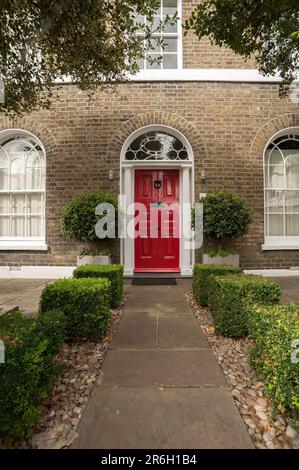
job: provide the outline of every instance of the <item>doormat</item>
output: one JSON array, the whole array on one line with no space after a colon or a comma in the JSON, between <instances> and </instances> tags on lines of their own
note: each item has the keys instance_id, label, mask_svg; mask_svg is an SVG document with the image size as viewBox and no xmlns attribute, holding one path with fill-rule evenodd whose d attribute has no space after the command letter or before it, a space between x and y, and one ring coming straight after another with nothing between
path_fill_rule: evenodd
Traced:
<instances>
[{"instance_id":1,"label":"doormat","mask_svg":"<svg viewBox=\"0 0 299 470\"><path fill-rule=\"evenodd\" d=\"M175 278L134 278L132 281L132 285L177 285L177 282Z\"/></svg>"}]
</instances>

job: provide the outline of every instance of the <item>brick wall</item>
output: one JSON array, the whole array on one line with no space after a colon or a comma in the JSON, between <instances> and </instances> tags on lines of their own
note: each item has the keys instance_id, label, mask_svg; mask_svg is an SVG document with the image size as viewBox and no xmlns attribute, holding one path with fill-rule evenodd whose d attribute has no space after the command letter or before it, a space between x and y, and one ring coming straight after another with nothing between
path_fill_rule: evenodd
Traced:
<instances>
[{"instance_id":1,"label":"brick wall","mask_svg":"<svg viewBox=\"0 0 299 470\"><path fill-rule=\"evenodd\" d=\"M241 57L235 54L229 48L212 46L211 45L209 38L203 38L200 42L193 32L189 32L186 36L183 37L183 64L184 68L215 68L226 69L224 68L236 69L240 68L245 69L252 69L256 68L254 60L250 59L245 62ZM190 16L192 10L199 2L199 0L182 0L182 17L183 21Z\"/></svg>"},{"instance_id":2,"label":"brick wall","mask_svg":"<svg viewBox=\"0 0 299 470\"><path fill-rule=\"evenodd\" d=\"M33 113L27 117L10 122L5 118L0 118L0 129L11 128L22 128L35 134L45 145L47 156L46 238L49 248L48 252L0 252L0 265L13 264L36 265L73 265L80 246L62 236L60 225L60 216L63 205L72 197L92 189L100 188L119 194L119 165L120 149L126 137L143 125L158 123L175 127L185 134L193 148L195 159L195 187L197 199L200 192L206 192L218 188L225 188L242 196L250 207L254 208L254 221L247 236L237 244L243 266L250 268L286 267L299 264L299 251L286 251L262 252L263 234L263 180L262 155L265 144L272 135L282 128L299 125L299 109L287 99L279 99L277 85L185 82L181 83L131 83L120 85L117 93L101 91L91 101L84 92L71 85L65 85L57 91L52 110ZM200 169L203 164L206 169L207 179L204 185L199 181ZM111 168L114 172L114 180L110 181L107 174Z\"/></svg>"}]
</instances>

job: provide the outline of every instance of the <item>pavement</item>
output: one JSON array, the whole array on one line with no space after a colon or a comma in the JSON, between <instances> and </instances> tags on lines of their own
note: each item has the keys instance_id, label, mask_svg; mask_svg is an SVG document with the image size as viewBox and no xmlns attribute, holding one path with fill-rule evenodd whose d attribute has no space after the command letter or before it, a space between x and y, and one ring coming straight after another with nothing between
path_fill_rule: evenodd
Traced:
<instances>
[{"instance_id":1,"label":"pavement","mask_svg":"<svg viewBox=\"0 0 299 470\"><path fill-rule=\"evenodd\" d=\"M184 297L185 284L175 286L133 286L118 329L104 363L101 375L86 408L78 429L79 436L74 442L71 448L84 449L88 448L101 449L167 449L236 448L240 449L253 448L253 444L232 397L226 380L207 342Z\"/></svg>"}]
</instances>

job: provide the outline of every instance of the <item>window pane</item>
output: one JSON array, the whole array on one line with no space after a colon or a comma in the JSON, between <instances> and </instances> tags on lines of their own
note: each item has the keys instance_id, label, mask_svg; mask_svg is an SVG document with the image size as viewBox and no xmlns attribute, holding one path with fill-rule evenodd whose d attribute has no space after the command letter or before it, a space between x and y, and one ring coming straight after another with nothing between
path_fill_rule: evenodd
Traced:
<instances>
[{"instance_id":1,"label":"window pane","mask_svg":"<svg viewBox=\"0 0 299 470\"><path fill-rule=\"evenodd\" d=\"M35 216L29 216L27 220L27 233L29 237L34 237L43 236L43 233L41 233L41 217Z\"/></svg>"},{"instance_id":2,"label":"window pane","mask_svg":"<svg viewBox=\"0 0 299 470\"><path fill-rule=\"evenodd\" d=\"M28 194L27 197L27 209L29 214L33 213L36 214L41 214L42 210L42 195L40 194Z\"/></svg>"},{"instance_id":3,"label":"window pane","mask_svg":"<svg viewBox=\"0 0 299 470\"><path fill-rule=\"evenodd\" d=\"M285 191L285 198L286 212L298 212L299 214L299 191Z\"/></svg>"},{"instance_id":4,"label":"window pane","mask_svg":"<svg viewBox=\"0 0 299 470\"><path fill-rule=\"evenodd\" d=\"M177 22L170 24L168 21L168 24L163 25L163 33L177 33ZM162 20L164 23L166 18L164 15Z\"/></svg>"},{"instance_id":5,"label":"window pane","mask_svg":"<svg viewBox=\"0 0 299 470\"><path fill-rule=\"evenodd\" d=\"M162 50L160 42L162 42L158 39L151 39L150 42L149 47L149 51L152 52L156 52L160 54Z\"/></svg>"},{"instance_id":6,"label":"window pane","mask_svg":"<svg viewBox=\"0 0 299 470\"><path fill-rule=\"evenodd\" d=\"M159 16L154 16L152 21L147 21L147 27L148 25L151 29L151 33L157 33L161 32L161 27L160 29L161 21L161 17Z\"/></svg>"},{"instance_id":7,"label":"window pane","mask_svg":"<svg viewBox=\"0 0 299 470\"><path fill-rule=\"evenodd\" d=\"M268 187L271 188L271 187L276 188L284 188L285 183L284 182L284 166L280 165L269 165L268 170L268 178L269 176L268 183Z\"/></svg>"},{"instance_id":8,"label":"window pane","mask_svg":"<svg viewBox=\"0 0 299 470\"><path fill-rule=\"evenodd\" d=\"M0 237L5 237L10 236L9 227L9 216L1 216L0 214Z\"/></svg>"},{"instance_id":9,"label":"window pane","mask_svg":"<svg viewBox=\"0 0 299 470\"><path fill-rule=\"evenodd\" d=\"M12 194L11 199L11 213L14 214L23 215L25 212L25 194Z\"/></svg>"},{"instance_id":10,"label":"window pane","mask_svg":"<svg viewBox=\"0 0 299 470\"><path fill-rule=\"evenodd\" d=\"M41 184L40 169L38 168L27 168L26 171L26 189L41 189Z\"/></svg>"},{"instance_id":11,"label":"window pane","mask_svg":"<svg viewBox=\"0 0 299 470\"><path fill-rule=\"evenodd\" d=\"M299 214L294 214L296 215L287 215L286 218L286 236L299 236Z\"/></svg>"},{"instance_id":12,"label":"window pane","mask_svg":"<svg viewBox=\"0 0 299 470\"><path fill-rule=\"evenodd\" d=\"M151 54L146 56L146 69L160 69L161 67L161 58L160 54Z\"/></svg>"},{"instance_id":13,"label":"window pane","mask_svg":"<svg viewBox=\"0 0 299 470\"><path fill-rule=\"evenodd\" d=\"M25 235L25 217L23 216L12 216L12 220L11 221L12 225L11 230L11 236L16 237L24 237Z\"/></svg>"},{"instance_id":14,"label":"window pane","mask_svg":"<svg viewBox=\"0 0 299 470\"><path fill-rule=\"evenodd\" d=\"M268 217L269 225L269 231L268 235L271 236L283 236L283 215L271 215L271 213Z\"/></svg>"},{"instance_id":15,"label":"window pane","mask_svg":"<svg viewBox=\"0 0 299 470\"><path fill-rule=\"evenodd\" d=\"M11 164L10 189L15 190L20 190L25 188L24 182L25 170L24 161L20 159L14 159Z\"/></svg>"},{"instance_id":16,"label":"window pane","mask_svg":"<svg viewBox=\"0 0 299 470\"><path fill-rule=\"evenodd\" d=\"M9 214L10 211L9 206L10 196L7 194L1 194L0 197L0 214Z\"/></svg>"},{"instance_id":17,"label":"window pane","mask_svg":"<svg viewBox=\"0 0 299 470\"><path fill-rule=\"evenodd\" d=\"M283 191L267 191L266 194L266 212L270 213L271 212L279 212L283 213Z\"/></svg>"},{"instance_id":18,"label":"window pane","mask_svg":"<svg viewBox=\"0 0 299 470\"><path fill-rule=\"evenodd\" d=\"M177 67L177 55L175 54L163 54L163 68L166 69L176 69Z\"/></svg>"},{"instance_id":19,"label":"window pane","mask_svg":"<svg viewBox=\"0 0 299 470\"><path fill-rule=\"evenodd\" d=\"M0 166L0 190L8 189L9 187L9 169L7 168L1 168Z\"/></svg>"},{"instance_id":20,"label":"window pane","mask_svg":"<svg viewBox=\"0 0 299 470\"><path fill-rule=\"evenodd\" d=\"M170 15L172 16L178 11L177 0L163 0L162 5L163 3L163 15Z\"/></svg>"},{"instance_id":21,"label":"window pane","mask_svg":"<svg viewBox=\"0 0 299 470\"><path fill-rule=\"evenodd\" d=\"M163 51L166 52L177 52L177 39L175 38L165 38L163 41Z\"/></svg>"},{"instance_id":22,"label":"window pane","mask_svg":"<svg viewBox=\"0 0 299 470\"><path fill-rule=\"evenodd\" d=\"M287 188L294 188L299 189L299 155L293 155L295 156L291 156L287 157L286 162L286 180Z\"/></svg>"}]
</instances>

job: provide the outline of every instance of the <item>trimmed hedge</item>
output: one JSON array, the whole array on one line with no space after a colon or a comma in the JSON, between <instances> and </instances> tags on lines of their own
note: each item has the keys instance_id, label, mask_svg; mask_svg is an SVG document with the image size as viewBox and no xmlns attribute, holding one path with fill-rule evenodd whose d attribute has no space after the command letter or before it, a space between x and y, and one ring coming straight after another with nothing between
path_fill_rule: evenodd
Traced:
<instances>
[{"instance_id":1,"label":"trimmed hedge","mask_svg":"<svg viewBox=\"0 0 299 470\"><path fill-rule=\"evenodd\" d=\"M280 288L277 283L269 279L264 278L260 276L248 275L241 275L217 276L212 278L208 305L214 319L214 324L217 331L225 335L236 337L245 336L248 332L248 316L249 306L253 304L274 304L280 301Z\"/></svg>"},{"instance_id":2,"label":"trimmed hedge","mask_svg":"<svg viewBox=\"0 0 299 470\"><path fill-rule=\"evenodd\" d=\"M110 281L107 279L62 279L46 286L42 293L40 303L40 311L46 315L49 315L48 311L54 309L58 309L62 310L66 317L68 332L68 340L81 340L87 338L94 340L100 340L107 325L110 311Z\"/></svg>"},{"instance_id":3,"label":"trimmed hedge","mask_svg":"<svg viewBox=\"0 0 299 470\"><path fill-rule=\"evenodd\" d=\"M193 271L193 281L192 286L193 290L193 294L198 304L205 306L208 304L208 300L209 292L211 285L211 276L216 275L222 275L237 274L242 273L241 268L235 266L225 265L221 265L195 264Z\"/></svg>"},{"instance_id":4,"label":"trimmed hedge","mask_svg":"<svg viewBox=\"0 0 299 470\"><path fill-rule=\"evenodd\" d=\"M267 393L273 404L275 409L288 414L292 417L298 420L299 412L299 304L287 304L285 305L278 305L270 307L256 306L251 307L248 323L249 331L250 336L255 339L255 345L250 353L250 363L256 370L258 377L264 382Z\"/></svg>"},{"instance_id":5,"label":"trimmed hedge","mask_svg":"<svg viewBox=\"0 0 299 470\"><path fill-rule=\"evenodd\" d=\"M60 311L56 310L39 317L36 321L26 318L19 311L8 315L0 319L0 338L4 340L5 346L5 363L0 365L0 433L11 438L19 438L30 435L34 426L41 417L43 399L47 397L52 382L56 377L61 368L53 364L53 358L66 338L66 323L64 314Z\"/></svg>"},{"instance_id":6,"label":"trimmed hedge","mask_svg":"<svg viewBox=\"0 0 299 470\"><path fill-rule=\"evenodd\" d=\"M84 265L80 266L75 269L73 274L75 278L106 278L110 280L111 284L111 306L115 307L119 306L123 296L123 266L118 264L104 265L94 265Z\"/></svg>"}]
</instances>

